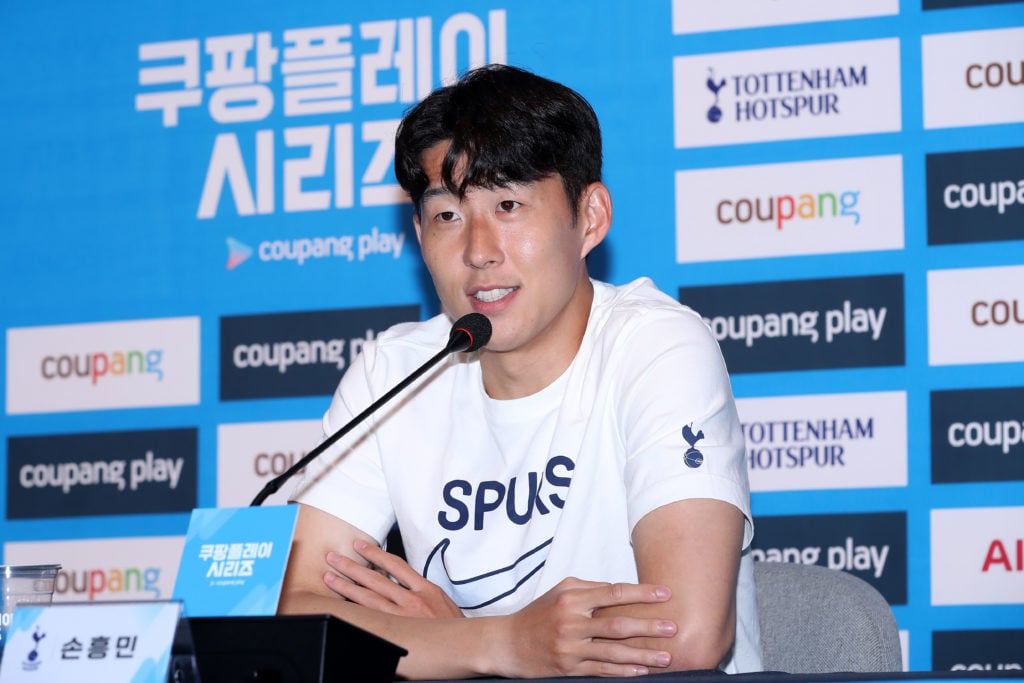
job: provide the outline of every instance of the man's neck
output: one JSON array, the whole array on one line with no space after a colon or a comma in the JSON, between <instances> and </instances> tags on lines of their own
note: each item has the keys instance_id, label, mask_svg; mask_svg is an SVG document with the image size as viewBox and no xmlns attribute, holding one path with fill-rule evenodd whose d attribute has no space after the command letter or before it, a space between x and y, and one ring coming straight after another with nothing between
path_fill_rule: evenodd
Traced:
<instances>
[{"instance_id":1,"label":"man's neck","mask_svg":"<svg viewBox=\"0 0 1024 683\"><path fill-rule=\"evenodd\" d=\"M593 284L588 277L584 277L558 326L547 329L527 345L513 351L502 352L484 351L481 357L484 385L489 397L501 400L521 398L537 393L558 379L572 363L580 347L587 325L594 294Z\"/></svg>"}]
</instances>

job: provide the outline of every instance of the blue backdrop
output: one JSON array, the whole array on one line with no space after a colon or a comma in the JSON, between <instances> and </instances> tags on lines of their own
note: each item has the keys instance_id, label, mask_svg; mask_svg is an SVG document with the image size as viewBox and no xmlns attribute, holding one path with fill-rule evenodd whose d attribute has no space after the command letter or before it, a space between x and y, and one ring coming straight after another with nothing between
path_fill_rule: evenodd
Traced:
<instances>
[{"instance_id":1,"label":"blue backdrop","mask_svg":"<svg viewBox=\"0 0 1024 683\"><path fill-rule=\"evenodd\" d=\"M438 309L411 231L411 209L394 185L391 140L400 115L434 86L472 66L494 61L522 66L576 88L594 104L605 135L605 178L615 202L615 227L591 263L595 276L619 284L644 275L703 314L723 345L748 440L760 559L814 562L857 573L876 585L893 605L913 669L1020 666L1024 644L1024 410L1024 2L874 0L857 3L656 0L616 3L454 0L330 4L182 0L156 3L9 3L0 10L0 53L6 68L0 91L0 313L5 339L1 539L8 560L32 557L32 544L91 539L181 537L192 507L241 504L271 470L309 445L334 384L360 343L393 322L429 316ZM242 445L245 475L232 482L228 436L277 422L311 429L282 445ZM102 559L55 558L87 575ZM977 649L959 631L989 632Z\"/></svg>"}]
</instances>

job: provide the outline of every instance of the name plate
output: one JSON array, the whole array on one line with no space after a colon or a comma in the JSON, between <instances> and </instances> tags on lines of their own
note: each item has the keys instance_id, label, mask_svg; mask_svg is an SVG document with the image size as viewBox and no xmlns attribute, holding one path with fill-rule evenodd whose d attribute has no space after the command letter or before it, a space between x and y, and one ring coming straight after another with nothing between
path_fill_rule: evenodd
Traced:
<instances>
[{"instance_id":1,"label":"name plate","mask_svg":"<svg viewBox=\"0 0 1024 683\"><path fill-rule=\"evenodd\" d=\"M180 601L164 602L110 603L78 603L18 607L13 615L0 667L0 681L6 683L20 681L129 681L140 683L167 683L175 632L183 609Z\"/></svg>"},{"instance_id":2,"label":"name plate","mask_svg":"<svg viewBox=\"0 0 1024 683\"><path fill-rule=\"evenodd\" d=\"M298 505L260 507L195 509L191 516L174 589L173 597L184 602L184 613L190 617L230 616L273 616L276 612L298 512Z\"/></svg>"}]
</instances>

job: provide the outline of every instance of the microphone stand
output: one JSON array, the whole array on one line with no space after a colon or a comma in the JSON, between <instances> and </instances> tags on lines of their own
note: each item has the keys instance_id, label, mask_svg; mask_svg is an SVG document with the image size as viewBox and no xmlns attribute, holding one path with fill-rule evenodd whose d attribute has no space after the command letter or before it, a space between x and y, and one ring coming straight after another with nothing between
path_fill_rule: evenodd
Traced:
<instances>
[{"instance_id":1,"label":"microphone stand","mask_svg":"<svg viewBox=\"0 0 1024 683\"><path fill-rule=\"evenodd\" d=\"M268 482L253 499L249 506L260 506L266 498L278 491L283 484L342 437L348 433L397 394L452 352L463 350L475 350L486 344L490 336L490 322L481 314L470 314L459 319L453 327L448 343L443 349L342 427L322 442L284 472Z\"/></svg>"}]
</instances>

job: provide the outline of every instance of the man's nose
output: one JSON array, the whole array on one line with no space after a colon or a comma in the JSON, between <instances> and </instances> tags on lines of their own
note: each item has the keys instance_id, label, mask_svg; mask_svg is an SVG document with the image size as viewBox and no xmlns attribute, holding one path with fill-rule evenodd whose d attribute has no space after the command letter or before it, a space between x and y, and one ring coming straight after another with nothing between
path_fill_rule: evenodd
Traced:
<instances>
[{"instance_id":1,"label":"man's nose","mask_svg":"<svg viewBox=\"0 0 1024 683\"><path fill-rule=\"evenodd\" d=\"M464 255L464 263L469 266L480 269L501 263L503 259L503 254L500 237L496 226L485 220L475 220L468 227L466 234L466 241Z\"/></svg>"}]
</instances>

